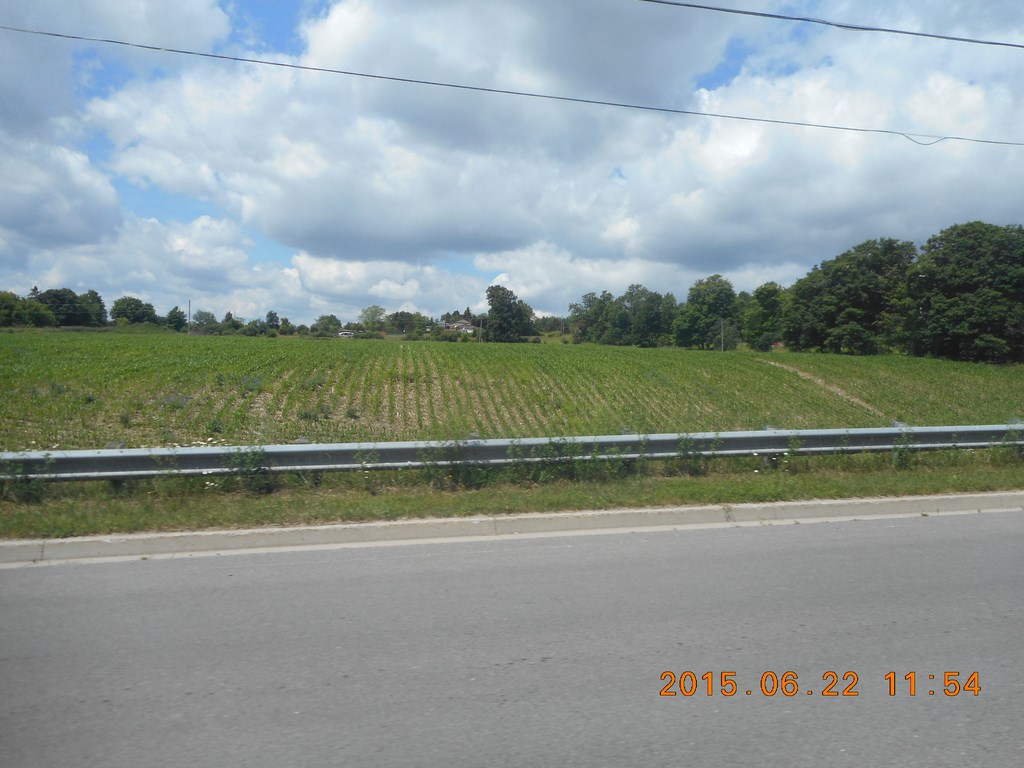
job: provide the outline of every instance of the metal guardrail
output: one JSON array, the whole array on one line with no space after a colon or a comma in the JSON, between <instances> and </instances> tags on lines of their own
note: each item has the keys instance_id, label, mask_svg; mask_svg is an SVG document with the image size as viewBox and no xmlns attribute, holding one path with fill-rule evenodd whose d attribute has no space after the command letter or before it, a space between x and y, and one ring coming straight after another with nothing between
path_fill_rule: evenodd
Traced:
<instances>
[{"instance_id":1,"label":"metal guardrail","mask_svg":"<svg viewBox=\"0 0 1024 768\"><path fill-rule=\"evenodd\" d=\"M1024 424L944 427L899 427L875 429L771 430L737 432L639 435L415 442L315 444L83 450L0 453L0 480L122 480L172 476L221 475L249 472L291 473L438 467L457 465L499 465L586 460L663 459L694 457L849 453L991 447L1001 445L1024 446Z\"/></svg>"}]
</instances>

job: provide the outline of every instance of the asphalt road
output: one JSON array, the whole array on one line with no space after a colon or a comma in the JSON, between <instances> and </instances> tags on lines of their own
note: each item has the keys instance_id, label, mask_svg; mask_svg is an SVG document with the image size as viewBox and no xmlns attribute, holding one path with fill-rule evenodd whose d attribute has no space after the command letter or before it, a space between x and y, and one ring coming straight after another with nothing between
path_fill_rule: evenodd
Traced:
<instances>
[{"instance_id":1,"label":"asphalt road","mask_svg":"<svg viewBox=\"0 0 1024 768\"><path fill-rule=\"evenodd\" d=\"M0 571L0 766L89 766L573 766L1024 766L1024 514L992 514L759 527L421 544L180 559L36 566ZM797 674L798 693L766 695L760 688L789 670ZM942 693L946 671L963 687L975 671L980 692ZM697 693L680 695L678 680L686 670L695 673ZM675 696L660 696L666 670L676 676ZM823 695L834 671L836 697ZM713 673L713 694L707 696L705 672ZM905 675L916 673L914 697Z\"/></svg>"}]
</instances>

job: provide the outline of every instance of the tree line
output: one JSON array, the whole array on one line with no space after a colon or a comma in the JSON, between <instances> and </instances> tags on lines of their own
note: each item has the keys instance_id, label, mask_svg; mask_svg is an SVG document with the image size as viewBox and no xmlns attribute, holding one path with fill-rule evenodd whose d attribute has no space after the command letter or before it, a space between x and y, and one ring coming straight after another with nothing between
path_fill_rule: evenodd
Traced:
<instances>
[{"instance_id":1,"label":"tree line","mask_svg":"<svg viewBox=\"0 0 1024 768\"><path fill-rule=\"evenodd\" d=\"M69 288L48 289L42 292L35 286L26 297L20 297L10 291L0 291L0 327L21 326L44 327L104 327L110 324L152 323L182 329L187 322L185 313L175 306L165 317L158 316L153 305L131 296L121 297L114 302L109 313L101 296L93 289L79 295Z\"/></svg>"},{"instance_id":2,"label":"tree line","mask_svg":"<svg viewBox=\"0 0 1024 768\"><path fill-rule=\"evenodd\" d=\"M386 334L405 334L410 340L425 339L464 341L476 336L477 329L490 341L517 341L522 335L538 335L533 310L506 288L492 285L487 294L497 311L475 316L469 308L447 312L435 319L418 312L399 311L388 314L381 305L372 305L362 310L357 321L344 323L334 314L321 314L311 325L295 324L272 309L261 319L241 320L228 311L219 321L213 312L199 308L190 317L176 305L164 316L158 315L153 305L134 296L124 296L116 300L108 313L102 297L93 289L79 295L67 287L42 291L35 287L25 298L8 291L0 291L0 327L73 327L96 328L145 324L200 335L290 336L336 337L345 330L360 338L378 338ZM513 313L509 319L505 317L506 311Z\"/></svg>"},{"instance_id":3,"label":"tree line","mask_svg":"<svg viewBox=\"0 0 1024 768\"><path fill-rule=\"evenodd\" d=\"M451 322L466 319L475 324L481 322L467 307L464 313L457 310L443 314L439 321L418 312L399 311L388 314L380 305L372 305L363 309L357 321L344 323L334 314L323 314L310 325L295 324L272 309L264 317L246 321L236 317L229 311L220 319L210 310L198 309L190 317L178 306L172 307L166 315L159 315L152 304L132 296L122 296L114 302L109 312L102 297L93 289L79 294L68 288L41 290L35 287L24 298L8 291L0 291L0 327L67 327L90 328L147 324L180 332L187 331L196 335L301 336L336 337L341 331L350 331L362 337L378 337L386 333L430 336L435 331L443 333Z\"/></svg>"},{"instance_id":4,"label":"tree line","mask_svg":"<svg viewBox=\"0 0 1024 768\"><path fill-rule=\"evenodd\" d=\"M751 292L736 292L728 280L717 274L694 282L682 303L671 293L661 294L636 284L617 297L607 291L588 293L569 307L568 317L537 318L531 307L504 286L491 285L486 292L489 309L484 315L455 309L436 319L406 311L390 313L377 304L363 309L357 322L342 323L335 314L321 315L311 326L295 325L272 310L262 319L243 321L226 312L221 321L210 311L198 309L190 320L177 305L160 317L152 305L130 295L116 299L109 312L94 289L79 295L67 288L31 291L25 298L0 290L0 326L99 326L145 323L201 334L336 336L344 330L365 338L400 332L410 339L428 338L463 341L481 336L487 341L516 342L548 332L570 331L573 342L647 347L664 346L727 350L742 344L764 352L779 343L792 350L864 355L891 351L969 361L1024 362L1024 227L973 222L950 227L929 239L919 250L912 242L883 239L866 241L830 260L823 261L788 288L769 281Z\"/></svg>"},{"instance_id":5,"label":"tree line","mask_svg":"<svg viewBox=\"0 0 1024 768\"><path fill-rule=\"evenodd\" d=\"M1002 226L976 222L953 226L930 238L920 250L911 242L883 239L867 241L817 266L787 289L771 281L751 292L736 293L728 280L717 274L695 282L683 302L634 284L622 295L588 293L570 307L568 322L575 342L645 346L677 346L701 349L731 349L742 343L762 351L781 343L791 350L863 355L892 352L969 361L1024 362L1024 228L1018 225Z\"/></svg>"}]
</instances>

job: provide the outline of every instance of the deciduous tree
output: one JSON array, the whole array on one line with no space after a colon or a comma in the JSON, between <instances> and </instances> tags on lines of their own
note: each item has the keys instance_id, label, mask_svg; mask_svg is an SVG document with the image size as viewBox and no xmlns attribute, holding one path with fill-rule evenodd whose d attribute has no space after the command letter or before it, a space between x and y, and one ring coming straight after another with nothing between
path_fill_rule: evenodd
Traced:
<instances>
[{"instance_id":1,"label":"deciduous tree","mask_svg":"<svg viewBox=\"0 0 1024 768\"><path fill-rule=\"evenodd\" d=\"M68 288L46 290L38 294L37 300L49 308L57 320L57 324L61 326L91 326L93 317L89 308L75 292Z\"/></svg>"},{"instance_id":2,"label":"deciduous tree","mask_svg":"<svg viewBox=\"0 0 1024 768\"><path fill-rule=\"evenodd\" d=\"M914 243L884 239L867 241L833 259L813 268L810 273L792 286L784 312L782 334L787 347L797 351L808 350L852 354L876 354L893 344L897 315L897 294L916 255Z\"/></svg>"},{"instance_id":3,"label":"deciduous tree","mask_svg":"<svg viewBox=\"0 0 1024 768\"><path fill-rule=\"evenodd\" d=\"M382 306L374 304L363 309L359 317L359 321L365 331L372 332L381 331L384 327L386 311Z\"/></svg>"},{"instance_id":4,"label":"deciduous tree","mask_svg":"<svg viewBox=\"0 0 1024 768\"><path fill-rule=\"evenodd\" d=\"M997 226L977 221L948 228L928 241L916 263L908 270L899 298L899 337L909 353L965 360L1001 362L1024 361L1024 229L1020 226Z\"/></svg>"},{"instance_id":5,"label":"deciduous tree","mask_svg":"<svg viewBox=\"0 0 1024 768\"><path fill-rule=\"evenodd\" d=\"M335 336L342 330L342 325L337 316L331 314L329 315L321 315L310 328L311 334L323 336Z\"/></svg>"},{"instance_id":6,"label":"deciduous tree","mask_svg":"<svg viewBox=\"0 0 1024 768\"><path fill-rule=\"evenodd\" d=\"M681 346L711 349L722 346L729 348L735 348L738 335L734 324L736 295L731 282L718 274L697 281L689 290L685 304L681 306L673 326L676 343ZM724 344L727 327L729 344Z\"/></svg>"},{"instance_id":7,"label":"deciduous tree","mask_svg":"<svg viewBox=\"0 0 1024 768\"><path fill-rule=\"evenodd\" d=\"M57 318L47 306L36 300L27 298L23 299L11 292L0 291L0 327L22 326L43 327L57 326Z\"/></svg>"},{"instance_id":8,"label":"deciduous tree","mask_svg":"<svg viewBox=\"0 0 1024 768\"><path fill-rule=\"evenodd\" d=\"M220 326L214 314L207 310L199 309L193 313L192 320L192 327L195 332L200 334L209 335L215 334L220 332Z\"/></svg>"},{"instance_id":9,"label":"deciduous tree","mask_svg":"<svg viewBox=\"0 0 1024 768\"><path fill-rule=\"evenodd\" d=\"M177 332L182 331L186 326L188 322L188 319L184 311L183 311L176 305L168 312L167 319L167 326Z\"/></svg>"},{"instance_id":10,"label":"deciduous tree","mask_svg":"<svg viewBox=\"0 0 1024 768\"><path fill-rule=\"evenodd\" d=\"M769 351L776 342L781 341L781 322L785 291L777 282L768 282L756 288L742 316L744 341L752 348L761 351Z\"/></svg>"},{"instance_id":11,"label":"deciduous tree","mask_svg":"<svg viewBox=\"0 0 1024 768\"><path fill-rule=\"evenodd\" d=\"M93 327L101 327L107 325L108 319L105 304L101 296L94 290L91 289L80 295L79 299L89 313L90 317L89 325Z\"/></svg>"},{"instance_id":12,"label":"deciduous tree","mask_svg":"<svg viewBox=\"0 0 1024 768\"><path fill-rule=\"evenodd\" d=\"M532 326L534 314L532 308L517 297L515 293L504 286L492 285L486 291L487 300L490 307L487 320L486 337L487 341L504 342L516 342L521 340L523 336L532 334L535 330Z\"/></svg>"},{"instance_id":13,"label":"deciduous tree","mask_svg":"<svg viewBox=\"0 0 1024 768\"><path fill-rule=\"evenodd\" d=\"M132 296L123 296L115 301L110 312L111 317L116 320L122 319L128 323L157 322L157 316L153 305Z\"/></svg>"}]
</instances>

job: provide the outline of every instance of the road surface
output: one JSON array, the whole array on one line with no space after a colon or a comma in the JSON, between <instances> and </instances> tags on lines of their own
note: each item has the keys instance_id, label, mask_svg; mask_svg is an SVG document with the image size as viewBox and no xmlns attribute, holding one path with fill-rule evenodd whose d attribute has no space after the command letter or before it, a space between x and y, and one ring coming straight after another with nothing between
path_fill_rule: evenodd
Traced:
<instances>
[{"instance_id":1,"label":"road surface","mask_svg":"<svg viewBox=\"0 0 1024 768\"><path fill-rule=\"evenodd\" d=\"M383 546L177 559L36 566L0 571L0 764L25 768L176 766L615 766L1024 766L1024 515L1010 512L943 517Z\"/></svg>"}]
</instances>

